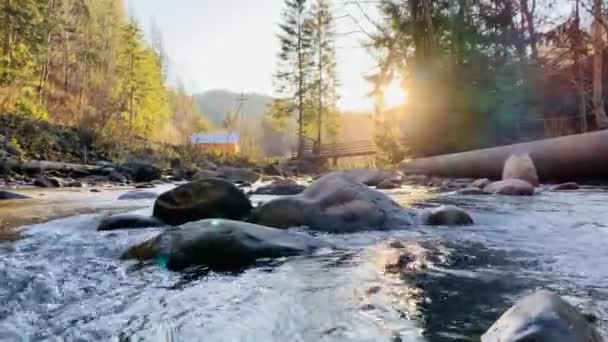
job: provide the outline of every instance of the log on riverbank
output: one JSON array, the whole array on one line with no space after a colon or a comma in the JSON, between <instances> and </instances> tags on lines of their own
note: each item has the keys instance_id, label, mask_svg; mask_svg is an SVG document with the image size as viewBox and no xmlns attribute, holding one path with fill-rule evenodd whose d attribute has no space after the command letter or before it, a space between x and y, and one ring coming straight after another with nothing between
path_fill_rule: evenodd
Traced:
<instances>
[{"instance_id":1,"label":"log on riverbank","mask_svg":"<svg viewBox=\"0 0 608 342\"><path fill-rule=\"evenodd\" d=\"M29 160L24 161L13 158L8 158L4 159L0 159L0 171L4 170L8 170L22 173L35 174L39 174L45 171L53 171L65 174L86 175L99 174L103 167L96 165L79 164L51 161Z\"/></svg>"},{"instance_id":2,"label":"log on riverbank","mask_svg":"<svg viewBox=\"0 0 608 342\"><path fill-rule=\"evenodd\" d=\"M404 172L410 174L422 174L456 178L481 178L500 179L505 160L514 153L529 153L535 164L541 182L554 182L588 180L608 180L608 130L529 142L452 154L415 159L402 162L401 167Z\"/></svg>"}]
</instances>

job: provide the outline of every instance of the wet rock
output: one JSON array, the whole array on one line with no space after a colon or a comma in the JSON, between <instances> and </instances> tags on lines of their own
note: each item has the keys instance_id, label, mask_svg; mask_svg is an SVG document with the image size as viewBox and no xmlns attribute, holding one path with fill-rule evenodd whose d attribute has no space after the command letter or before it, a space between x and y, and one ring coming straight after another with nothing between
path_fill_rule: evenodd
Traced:
<instances>
[{"instance_id":1,"label":"wet rock","mask_svg":"<svg viewBox=\"0 0 608 342\"><path fill-rule=\"evenodd\" d=\"M507 159L503 168L502 178L503 180L512 179L519 179L525 181L534 186L539 186L539 180L537 172L533 161L530 156L526 153L521 153L519 154L513 154Z\"/></svg>"},{"instance_id":2,"label":"wet rock","mask_svg":"<svg viewBox=\"0 0 608 342\"><path fill-rule=\"evenodd\" d=\"M394 175L393 172L381 170L369 169L354 169L352 170L348 170L340 171L343 175L357 182L359 182L369 186L375 186L379 185L383 181L392 179Z\"/></svg>"},{"instance_id":3,"label":"wet rock","mask_svg":"<svg viewBox=\"0 0 608 342\"><path fill-rule=\"evenodd\" d=\"M201 169L214 170L215 170L219 167L216 164L210 161L202 161L204 162L200 162L198 165Z\"/></svg>"},{"instance_id":4,"label":"wet rock","mask_svg":"<svg viewBox=\"0 0 608 342\"><path fill-rule=\"evenodd\" d=\"M455 206L450 205L446 205L427 211L423 212L421 215L421 223L425 225L439 226L440 225L452 226L459 225L470 225L474 223L472 218L467 212L462 209Z\"/></svg>"},{"instance_id":5,"label":"wet rock","mask_svg":"<svg viewBox=\"0 0 608 342\"><path fill-rule=\"evenodd\" d=\"M341 172L335 172L324 176L313 183L303 192L298 195L282 197L267 202L257 208L253 211L250 219L255 223L280 228L306 226L313 230L337 233L348 233L369 230L384 230L397 229L413 224L414 213L403 208L384 194L346 176Z\"/></svg>"},{"instance_id":6,"label":"wet rock","mask_svg":"<svg viewBox=\"0 0 608 342\"><path fill-rule=\"evenodd\" d=\"M208 178L184 184L164 193L158 197L154 205L154 216L171 225L176 225L208 218L242 219L250 212L252 207L251 203L244 193L234 185L226 180L215 178Z\"/></svg>"},{"instance_id":7,"label":"wet rock","mask_svg":"<svg viewBox=\"0 0 608 342\"><path fill-rule=\"evenodd\" d=\"M118 200L138 200L151 199L155 199L159 196L156 193L148 191L130 191L123 194L118 197Z\"/></svg>"},{"instance_id":8,"label":"wet rock","mask_svg":"<svg viewBox=\"0 0 608 342\"><path fill-rule=\"evenodd\" d=\"M396 189L400 188L400 185L392 180L386 179L379 183L376 187L378 189L385 190Z\"/></svg>"},{"instance_id":9,"label":"wet rock","mask_svg":"<svg viewBox=\"0 0 608 342\"><path fill-rule=\"evenodd\" d=\"M428 176L424 175L419 175L413 174L411 175L405 175L404 178L404 182L414 185L426 185L429 181L429 180Z\"/></svg>"},{"instance_id":10,"label":"wet rock","mask_svg":"<svg viewBox=\"0 0 608 342\"><path fill-rule=\"evenodd\" d=\"M548 291L538 291L520 300L497 320L494 324L481 338L482 342L520 342L527 341L550 342L601 342L600 335L578 310L557 295Z\"/></svg>"},{"instance_id":11,"label":"wet rock","mask_svg":"<svg viewBox=\"0 0 608 342\"><path fill-rule=\"evenodd\" d=\"M488 195L489 193L479 188L475 187L468 187L466 188L460 189L456 191L456 194L461 195Z\"/></svg>"},{"instance_id":12,"label":"wet rock","mask_svg":"<svg viewBox=\"0 0 608 342\"><path fill-rule=\"evenodd\" d=\"M62 187L62 183L58 178L54 177L38 176L34 181L34 186L36 186L46 188L53 188Z\"/></svg>"},{"instance_id":13,"label":"wet rock","mask_svg":"<svg viewBox=\"0 0 608 342\"><path fill-rule=\"evenodd\" d=\"M198 180L208 178L220 178L219 172L218 174L217 172L210 170L201 170L197 172L193 177L194 180Z\"/></svg>"},{"instance_id":14,"label":"wet rock","mask_svg":"<svg viewBox=\"0 0 608 342\"><path fill-rule=\"evenodd\" d=\"M30 199L31 197L24 195L12 192L1 190L0 191L0 200L5 200L24 199Z\"/></svg>"},{"instance_id":15,"label":"wet rock","mask_svg":"<svg viewBox=\"0 0 608 342\"><path fill-rule=\"evenodd\" d=\"M213 219L189 223L185 225L167 230L156 237L139 245L130 248L122 257L127 258L154 261L176 271L192 266L206 266L212 269L225 270L237 269L254 264L259 258L273 258L310 253L317 249L328 245L320 240L309 235L298 233L242 222L218 219Z\"/></svg>"},{"instance_id":16,"label":"wet rock","mask_svg":"<svg viewBox=\"0 0 608 342\"><path fill-rule=\"evenodd\" d=\"M579 184L574 182L570 182L566 183L563 183L556 186L551 189L554 191L568 191L579 190L580 188Z\"/></svg>"},{"instance_id":17,"label":"wet rock","mask_svg":"<svg viewBox=\"0 0 608 342\"><path fill-rule=\"evenodd\" d=\"M262 175L259 181L262 182L268 182L283 181L288 180L280 176L266 175Z\"/></svg>"},{"instance_id":18,"label":"wet rock","mask_svg":"<svg viewBox=\"0 0 608 342\"><path fill-rule=\"evenodd\" d=\"M123 174L115 170L113 170L109 173L108 177L109 181L124 184L128 182L128 181L127 177Z\"/></svg>"},{"instance_id":19,"label":"wet rock","mask_svg":"<svg viewBox=\"0 0 608 342\"><path fill-rule=\"evenodd\" d=\"M261 176L259 174L252 171L248 169L231 167L219 167L216 171L220 178L224 178L232 182L243 182L254 183L259 180Z\"/></svg>"},{"instance_id":20,"label":"wet rock","mask_svg":"<svg viewBox=\"0 0 608 342\"><path fill-rule=\"evenodd\" d=\"M485 188L485 187L491 183L491 181L490 180L486 178L481 178L483 179L478 179L471 183L471 186L474 187L481 189Z\"/></svg>"},{"instance_id":21,"label":"wet rock","mask_svg":"<svg viewBox=\"0 0 608 342\"><path fill-rule=\"evenodd\" d=\"M105 231L125 229L145 228L160 227L165 225L161 221L153 217L131 214L118 214L120 215L115 215L104 217L97 228L98 231Z\"/></svg>"},{"instance_id":22,"label":"wet rock","mask_svg":"<svg viewBox=\"0 0 608 342\"><path fill-rule=\"evenodd\" d=\"M307 187L298 184L294 181L290 180L280 180L273 183L269 185L263 186L255 190L252 194L261 195L296 195L302 193Z\"/></svg>"},{"instance_id":23,"label":"wet rock","mask_svg":"<svg viewBox=\"0 0 608 342\"><path fill-rule=\"evenodd\" d=\"M90 192L95 193L100 193L101 191L101 190L93 188L93 189L90 190Z\"/></svg>"},{"instance_id":24,"label":"wet rock","mask_svg":"<svg viewBox=\"0 0 608 342\"><path fill-rule=\"evenodd\" d=\"M148 163L140 162L132 162L121 165L121 169L125 171L125 173L129 174L135 182L150 182L161 178L162 174L162 170L158 167L154 165Z\"/></svg>"},{"instance_id":25,"label":"wet rock","mask_svg":"<svg viewBox=\"0 0 608 342\"><path fill-rule=\"evenodd\" d=\"M135 185L136 190L137 189L150 189L155 187L155 185L150 183L142 183Z\"/></svg>"},{"instance_id":26,"label":"wet rock","mask_svg":"<svg viewBox=\"0 0 608 342\"><path fill-rule=\"evenodd\" d=\"M144 183L151 182L155 180L160 179L162 175L162 170L158 167L149 163L143 162L130 162L121 165L116 171L130 179L138 183Z\"/></svg>"},{"instance_id":27,"label":"wet rock","mask_svg":"<svg viewBox=\"0 0 608 342\"><path fill-rule=\"evenodd\" d=\"M529 196L533 195L535 191L534 186L527 182L519 179L507 179L505 180L491 183L484 188L484 191L489 193L496 194L506 195L523 196Z\"/></svg>"}]
</instances>

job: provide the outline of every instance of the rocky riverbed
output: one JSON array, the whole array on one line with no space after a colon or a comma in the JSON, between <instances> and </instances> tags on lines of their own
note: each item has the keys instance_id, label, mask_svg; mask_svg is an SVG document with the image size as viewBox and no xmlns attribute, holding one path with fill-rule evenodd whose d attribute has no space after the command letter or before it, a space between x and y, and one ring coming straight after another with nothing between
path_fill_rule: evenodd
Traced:
<instances>
[{"instance_id":1,"label":"rocky riverbed","mask_svg":"<svg viewBox=\"0 0 608 342\"><path fill-rule=\"evenodd\" d=\"M487 195L482 189L487 182L476 181L478 192L457 192L471 187L474 180L445 180L418 176L392 181L400 183L394 189L381 191L393 202L407 208L406 223L396 223L395 229L372 230L364 223L358 231L335 235L336 223L359 219L348 212L361 206L360 201L372 200L379 209L393 206L384 199L375 200L365 189L346 181L347 192L320 187L327 195L319 195L315 187L299 195L311 212L320 211L333 226L330 232L291 228L283 233L257 228L253 236L239 238L245 247L263 253L254 264L226 271L203 266L174 271L164 252L144 263L122 258L131 247L156 239L165 227L96 232L101 221L109 214L126 212L146 216L153 214L154 196L142 196L143 191L158 195L176 186L172 183L147 189L104 189L99 194L88 189L17 191L34 199L17 199L0 202L0 217L14 217L6 226L18 227L20 238L0 243L0 309L0 340L44 340L58 337L67 340L109 340L113 339L236 341L476 341L518 299L539 289L549 289L574 304L605 334L608 305L608 257L602 245L608 236L607 188L569 186L563 191L548 185L537 188L534 196ZM421 217L441 206L463 208L474 224L429 226ZM211 231L220 223L223 231L239 235L240 226L209 221L199 228ZM253 206L278 200L276 195L249 195ZM378 179L354 174L349 179L374 185ZM271 180L241 188L247 193L269 184ZM197 241L212 241L202 235L187 233ZM275 254L273 244L288 253ZM296 180L305 187L310 181ZM175 241L171 237L155 241Z\"/></svg>"}]
</instances>

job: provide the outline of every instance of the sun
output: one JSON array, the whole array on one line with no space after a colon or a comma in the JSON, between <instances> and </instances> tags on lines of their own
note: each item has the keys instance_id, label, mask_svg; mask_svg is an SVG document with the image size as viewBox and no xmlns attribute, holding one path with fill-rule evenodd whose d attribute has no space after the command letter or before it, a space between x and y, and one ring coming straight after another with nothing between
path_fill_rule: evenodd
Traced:
<instances>
[{"instance_id":1,"label":"sun","mask_svg":"<svg viewBox=\"0 0 608 342\"><path fill-rule=\"evenodd\" d=\"M397 79L393 79L384 89L384 105L387 107L396 107L401 106L407 103L408 97L407 91L401 86L401 82Z\"/></svg>"}]
</instances>

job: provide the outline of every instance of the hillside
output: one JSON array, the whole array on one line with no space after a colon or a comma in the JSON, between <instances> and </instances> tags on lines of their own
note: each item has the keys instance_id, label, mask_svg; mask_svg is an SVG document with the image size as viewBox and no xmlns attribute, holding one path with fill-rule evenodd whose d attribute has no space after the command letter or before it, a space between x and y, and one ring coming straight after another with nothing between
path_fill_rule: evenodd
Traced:
<instances>
[{"instance_id":1,"label":"hillside","mask_svg":"<svg viewBox=\"0 0 608 342\"><path fill-rule=\"evenodd\" d=\"M235 111L238 104L237 102L241 94L225 90L212 90L193 95L201 112L214 124L219 125L224 118L226 113ZM272 101L272 97L260 94L253 93L245 94L247 99L244 103L241 112L241 118L248 122L254 121L259 122L266 110Z\"/></svg>"}]
</instances>

